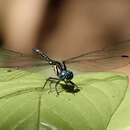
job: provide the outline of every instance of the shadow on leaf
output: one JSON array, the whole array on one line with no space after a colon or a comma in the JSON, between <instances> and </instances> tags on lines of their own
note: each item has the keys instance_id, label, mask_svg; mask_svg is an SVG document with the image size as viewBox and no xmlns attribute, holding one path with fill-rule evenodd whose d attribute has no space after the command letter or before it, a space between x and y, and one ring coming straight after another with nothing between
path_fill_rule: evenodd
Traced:
<instances>
[{"instance_id":1,"label":"shadow on leaf","mask_svg":"<svg viewBox=\"0 0 130 130\"><path fill-rule=\"evenodd\" d=\"M63 90L67 92L71 93L75 94L73 93L77 93L81 90L79 88L75 88L74 86L67 84L60 84Z\"/></svg>"}]
</instances>

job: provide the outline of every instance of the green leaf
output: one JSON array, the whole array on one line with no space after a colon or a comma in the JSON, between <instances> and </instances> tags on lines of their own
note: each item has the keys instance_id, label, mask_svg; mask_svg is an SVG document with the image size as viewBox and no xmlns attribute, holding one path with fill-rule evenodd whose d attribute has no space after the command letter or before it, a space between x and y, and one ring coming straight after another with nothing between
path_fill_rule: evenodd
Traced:
<instances>
[{"instance_id":1,"label":"green leaf","mask_svg":"<svg viewBox=\"0 0 130 130\"><path fill-rule=\"evenodd\" d=\"M49 88L48 84L45 89L41 89L45 82L45 77L39 74L25 71L21 70L11 69L2 69L1 67L0 72L0 130L42 130L44 129L51 130L51 129L56 130L106 130L111 119L120 105L125 96L127 90L128 84L128 79L126 75L121 73L113 72L105 72L89 73L75 76L73 81L80 87L80 91L74 94L69 92L63 91L57 96L54 88L52 93L48 94ZM62 89L61 85L59 85L57 89ZM108 130L114 130L113 128Z\"/></svg>"},{"instance_id":2,"label":"green leaf","mask_svg":"<svg viewBox=\"0 0 130 130\"><path fill-rule=\"evenodd\" d=\"M118 109L117 110L113 116L110 122L107 130L129 130L130 128L130 88L128 88L128 90L126 94L125 98Z\"/></svg>"}]
</instances>

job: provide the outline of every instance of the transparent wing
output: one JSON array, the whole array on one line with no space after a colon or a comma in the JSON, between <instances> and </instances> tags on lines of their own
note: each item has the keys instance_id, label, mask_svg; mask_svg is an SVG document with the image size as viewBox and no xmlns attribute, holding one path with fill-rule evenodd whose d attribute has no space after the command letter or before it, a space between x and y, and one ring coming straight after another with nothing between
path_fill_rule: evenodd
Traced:
<instances>
[{"instance_id":1,"label":"transparent wing","mask_svg":"<svg viewBox=\"0 0 130 130\"><path fill-rule=\"evenodd\" d=\"M42 59L37 55L34 54L30 55L26 55L19 52L14 51L2 48L0 50L0 67L3 68L15 68L26 69L31 71L35 71L33 72L43 69L42 67L44 66L48 66L48 63Z\"/></svg>"},{"instance_id":2,"label":"transparent wing","mask_svg":"<svg viewBox=\"0 0 130 130\"><path fill-rule=\"evenodd\" d=\"M81 55L64 60L65 63L70 65L71 66L78 66L76 67L84 71L106 71L114 69L125 66L129 64L130 64L130 40L126 40L115 44L111 44L109 45L105 48L101 50L97 50L92 52L85 53Z\"/></svg>"}]
</instances>

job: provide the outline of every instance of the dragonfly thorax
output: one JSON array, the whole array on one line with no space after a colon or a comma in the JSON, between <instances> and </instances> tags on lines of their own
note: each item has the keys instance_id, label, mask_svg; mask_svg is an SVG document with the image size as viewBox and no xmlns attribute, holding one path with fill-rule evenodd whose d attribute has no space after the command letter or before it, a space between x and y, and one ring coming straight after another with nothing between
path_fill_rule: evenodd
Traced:
<instances>
[{"instance_id":1,"label":"dragonfly thorax","mask_svg":"<svg viewBox=\"0 0 130 130\"><path fill-rule=\"evenodd\" d=\"M62 80L66 81L70 81L73 77L73 72L69 70L64 70L59 74L59 78Z\"/></svg>"}]
</instances>

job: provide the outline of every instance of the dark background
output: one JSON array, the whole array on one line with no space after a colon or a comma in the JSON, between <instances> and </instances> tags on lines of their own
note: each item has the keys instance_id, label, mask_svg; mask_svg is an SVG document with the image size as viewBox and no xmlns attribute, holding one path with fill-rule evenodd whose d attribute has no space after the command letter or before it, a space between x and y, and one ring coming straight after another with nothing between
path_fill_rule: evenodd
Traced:
<instances>
[{"instance_id":1,"label":"dark background","mask_svg":"<svg viewBox=\"0 0 130 130\"><path fill-rule=\"evenodd\" d=\"M31 53L31 48L35 47L43 50L50 56L60 58L65 58L78 55L82 53L90 51L101 48L109 44L122 40L130 39L130 1L128 0L67 0L31 0L25 1L27 0L22 0L16 1L18 0L1 0L0 5L0 40L2 45L6 48L26 53Z\"/></svg>"}]
</instances>

